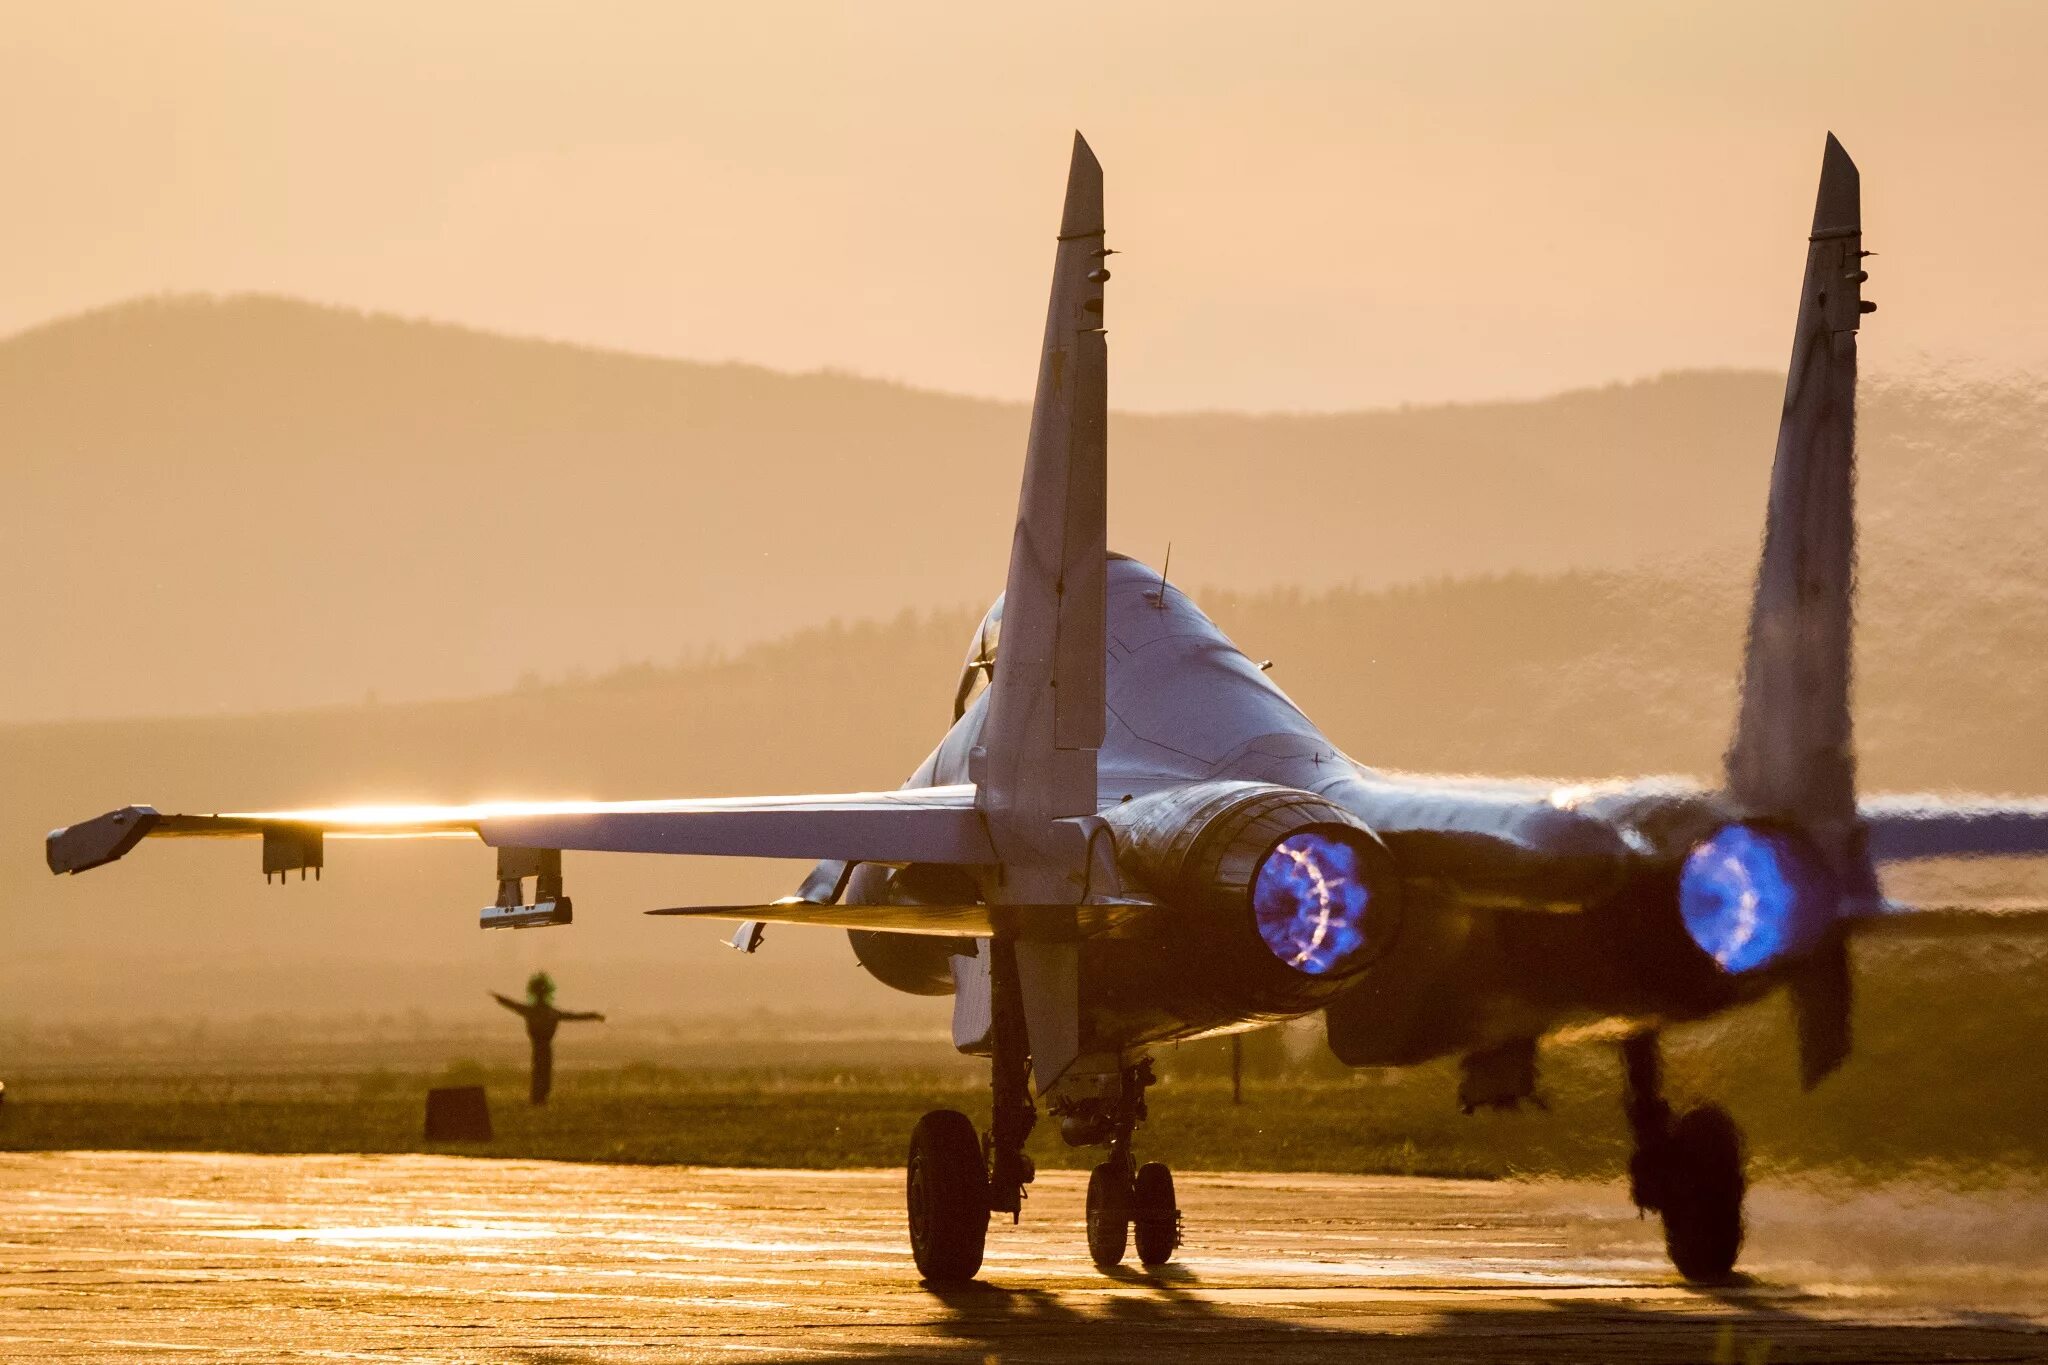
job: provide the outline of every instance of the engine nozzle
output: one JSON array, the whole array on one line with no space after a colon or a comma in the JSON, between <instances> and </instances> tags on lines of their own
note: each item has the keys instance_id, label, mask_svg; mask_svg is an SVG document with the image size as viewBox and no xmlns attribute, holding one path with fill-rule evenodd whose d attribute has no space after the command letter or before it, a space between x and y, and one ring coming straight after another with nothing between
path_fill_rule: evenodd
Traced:
<instances>
[{"instance_id":1,"label":"engine nozzle","mask_svg":"<svg viewBox=\"0 0 2048 1365\"><path fill-rule=\"evenodd\" d=\"M1679 914L1690 939L1726 972L1737 976L1763 970L1806 954L1820 943L1835 919L1840 897L1836 882L1818 853L1794 832L1750 822L1724 825L1694 845L1681 866L1678 887Z\"/></svg>"},{"instance_id":2,"label":"engine nozzle","mask_svg":"<svg viewBox=\"0 0 2048 1365\"><path fill-rule=\"evenodd\" d=\"M1220 781L1158 793L1104 812L1116 832L1124 872L1149 893L1187 912L1173 918L1178 978L1173 986L1188 1017L1213 1005L1221 1015L1287 1017L1317 1007L1386 953L1400 927L1401 884L1391 855L1376 835L1353 815L1310 792L1263 783Z\"/></svg>"},{"instance_id":3,"label":"engine nozzle","mask_svg":"<svg viewBox=\"0 0 2048 1365\"><path fill-rule=\"evenodd\" d=\"M1251 906L1259 935L1274 956L1290 967L1316 977L1343 969L1366 945L1366 925L1373 898L1359 835L1340 826L1312 826L1282 838L1260 864L1251 889Z\"/></svg>"}]
</instances>

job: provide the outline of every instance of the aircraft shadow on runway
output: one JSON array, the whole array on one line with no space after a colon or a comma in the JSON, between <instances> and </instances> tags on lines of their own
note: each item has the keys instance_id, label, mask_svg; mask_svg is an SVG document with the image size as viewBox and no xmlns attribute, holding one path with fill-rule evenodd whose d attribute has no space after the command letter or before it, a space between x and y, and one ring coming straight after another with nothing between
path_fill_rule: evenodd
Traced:
<instances>
[{"instance_id":1,"label":"aircraft shadow on runway","mask_svg":"<svg viewBox=\"0 0 2048 1365\"><path fill-rule=\"evenodd\" d=\"M876 1356L907 1359L1060 1360L1130 1359L1203 1360L1245 1359L1283 1349L1287 1362L1374 1359L1433 1362L1515 1360L1590 1362L1606 1360L1722 1362L1733 1365L1772 1361L2048 1360L2048 1334L2024 1319L1989 1313L1966 1314L1955 1326L1850 1323L1802 1312L1801 1302L1819 1303L1786 1287L1756 1283L1729 1285L1668 1309L1614 1302L1549 1301L1511 1306L1450 1306L1420 1301L1331 1301L1326 1294L1307 1293L1298 1313L1276 1313L1270 1304L1244 1312L1203 1294L1199 1276L1179 1266L1154 1275L1127 1270L1111 1276L1117 1290L1102 1295L985 1284L930 1290L949 1312L927 1348L886 1347ZM1469 1297L1482 1300L1490 1291L1473 1288Z\"/></svg>"}]
</instances>

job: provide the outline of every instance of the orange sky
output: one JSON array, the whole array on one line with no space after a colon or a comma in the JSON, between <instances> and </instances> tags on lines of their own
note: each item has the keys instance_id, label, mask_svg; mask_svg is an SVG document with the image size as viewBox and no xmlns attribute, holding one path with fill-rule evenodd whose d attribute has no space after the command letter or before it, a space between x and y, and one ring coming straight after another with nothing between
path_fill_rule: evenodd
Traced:
<instances>
[{"instance_id":1,"label":"orange sky","mask_svg":"<svg viewBox=\"0 0 2048 1365\"><path fill-rule=\"evenodd\" d=\"M1877 317L1865 353L1879 367L1964 359L2002 369L2048 366L2048 286L2032 259L2044 216L2048 6L2023 3L1069 4L815 4L206 3L14 5L0 41L0 332L141 292L260 289L657 353L845 369L971 392L1023 397L1031 379L1069 128L1083 127L1106 163L1116 268L1114 401L1124 407L1324 408L1523 393L1702 364L1782 366L1822 133L1834 127L1863 165Z\"/></svg>"}]
</instances>

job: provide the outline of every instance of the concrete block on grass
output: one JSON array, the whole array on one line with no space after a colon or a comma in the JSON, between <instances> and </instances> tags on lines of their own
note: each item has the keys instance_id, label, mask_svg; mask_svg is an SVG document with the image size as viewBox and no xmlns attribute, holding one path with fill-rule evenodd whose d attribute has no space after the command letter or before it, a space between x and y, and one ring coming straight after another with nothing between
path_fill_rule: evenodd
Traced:
<instances>
[{"instance_id":1,"label":"concrete block on grass","mask_svg":"<svg viewBox=\"0 0 2048 1365\"><path fill-rule=\"evenodd\" d=\"M489 1142L494 1138L486 1094L482 1085L430 1089L427 1096L424 1136L427 1142Z\"/></svg>"}]
</instances>

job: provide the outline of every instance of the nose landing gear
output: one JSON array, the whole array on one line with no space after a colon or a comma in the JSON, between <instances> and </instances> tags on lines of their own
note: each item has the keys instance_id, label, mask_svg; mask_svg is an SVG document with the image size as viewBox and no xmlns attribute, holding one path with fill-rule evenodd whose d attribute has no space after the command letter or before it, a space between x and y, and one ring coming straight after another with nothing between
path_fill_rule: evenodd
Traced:
<instances>
[{"instance_id":1,"label":"nose landing gear","mask_svg":"<svg viewBox=\"0 0 2048 1365\"><path fill-rule=\"evenodd\" d=\"M1181 1242L1181 1216L1176 1201L1172 1173L1164 1163L1150 1162L1139 1167L1134 1183L1134 1239L1141 1264L1149 1269L1166 1264Z\"/></svg>"},{"instance_id":2,"label":"nose landing gear","mask_svg":"<svg viewBox=\"0 0 2048 1365\"><path fill-rule=\"evenodd\" d=\"M1063 1116L1062 1131L1075 1146L1108 1138L1109 1157L1093 1169L1088 1187L1086 1229L1090 1257L1098 1268L1109 1271L1122 1263L1133 1239L1141 1264L1149 1269L1166 1264L1181 1242L1182 1225L1171 1172L1164 1163L1153 1162L1137 1165L1131 1151L1135 1128L1145 1115L1143 1092L1154 1080L1149 1060L1123 1071L1115 1098L1108 1106L1071 1111Z\"/></svg>"},{"instance_id":3,"label":"nose landing gear","mask_svg":"<svg viewBox=\"0 0 2048 1365\"><path fill-rule=\"evenodd\" d=\"M1732 1117L1718 1105L1701 1105L1676 1116L1663 1096L1658 1034L1648 1031L1623 1042L1625 1108L1636 1147L1630 1162L1631 1197L1639 1209L1657 1212L1663 1221L1667 1251L1674 1265L1689 1282L1706 1283L1725 1281L1733 1271L1743 1241L1746 1176L1742 1136Z\"/></svg>"},{"instance_id":4,"label":"nose landing gear","mask_svg":"<svg viewBox=\"0 0 2048 1365\"><path fill-rule=\"evenodd\" d=\"M1151 1270L1169 1262L1181 1241L1181 1216L1177 1206L1172 1175L1165 1163L1145 1163L1132 1176L1128 1154L1120 1161L1113 1159L1095 1166L1089 1183L1086 1228L1091 1258L1099 1269L1109 1270L1123 1263L1128 1242L1133 1242L1141 1265Z\"/></svg>"},{"instance_id":5,"label":"nose landing gear","mask_svg":"<svg viewBox=\"0 0 2048 1365\"><path fill-rule=\"evenodd\" d=\"M1132 1215L1134 1178L1127 1153L1122 1160L1112 1159L1099 1164L1093 1169L1088 1186L1086 1208L1086 1239L1091 1259L1099 1269L1108 1270L1120 1265L1125 1258Z\"/></svg>"}]
</instances>

